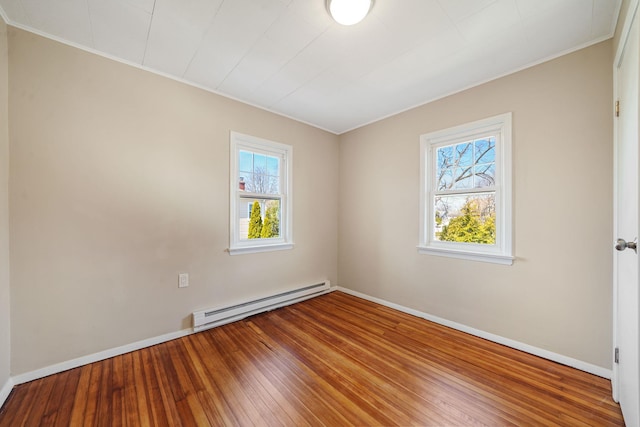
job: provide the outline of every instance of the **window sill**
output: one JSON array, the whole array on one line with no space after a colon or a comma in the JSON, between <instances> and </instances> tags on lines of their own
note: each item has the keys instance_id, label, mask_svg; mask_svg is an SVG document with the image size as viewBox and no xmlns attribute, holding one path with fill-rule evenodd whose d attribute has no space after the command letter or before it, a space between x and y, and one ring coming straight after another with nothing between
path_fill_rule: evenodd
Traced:
<instances>
[{"instance_id":1,"label":"window sill","mask_svg":"<svg viewBox=\"0 0 640 427\"><path fill-rule=\"evenodd\" d=\"M227 250L230 255L237 255L253 253L267 252L293 249L294 246L293 243L279 243L277 244L262 245L256 246L251 246L230 248Z\"/></svg>"},{"instance_id":2,"label":"window sill","mask_svg":"<svg viewBox=\"0 0 640 427\"><path fill-rule=\"evenodd\" d=\"M422 254L439 256L453 258L505 265L512 265L515 257L507 255L466 251L449 249L418 246L418 253Z\"/></svg>"}]
</instances>

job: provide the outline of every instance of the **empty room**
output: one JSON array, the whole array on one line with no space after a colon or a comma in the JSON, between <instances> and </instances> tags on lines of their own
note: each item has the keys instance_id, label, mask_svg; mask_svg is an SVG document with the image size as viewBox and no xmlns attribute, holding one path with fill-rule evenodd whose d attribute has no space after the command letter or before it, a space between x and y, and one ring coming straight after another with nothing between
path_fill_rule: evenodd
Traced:
<instances>
[{"instance_id":1,"label":"empty room","mask_svg":"<svg viewBox=\"0 0 640 427\"><path fill-rule=\"evenodd\" d=\"M0 0L0 426L83 425L221 425L640 426L638 210L639 191L640 15L635 0Z\"/></svg>"}]
</instances>

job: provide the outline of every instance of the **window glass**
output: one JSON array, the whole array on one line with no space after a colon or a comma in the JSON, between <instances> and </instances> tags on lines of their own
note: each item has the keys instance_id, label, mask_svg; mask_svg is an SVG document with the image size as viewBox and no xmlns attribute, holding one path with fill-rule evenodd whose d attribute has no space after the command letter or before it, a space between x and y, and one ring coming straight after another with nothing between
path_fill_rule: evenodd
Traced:
<instances>
[{"instance_id":1,"label":"window glass","mask_svg":"<svg viewBox=\"0 0 640 427\"><path fill-rule=\"evenodd\" d=\"M511 180L511 113L502 115L421 136L421 168L420 243L418 248L421 253L508 264L512 264Z\"/></svg>"},{"instance_id":2,"label":"window glass","mask_svg":"<svg viewBox=\"0 0 640 427\"><path fill-rule=\"evenodd\" d=\"M462 242L489 245L495 245L495 192L483 194L461 194L453 196L436 196L434 200L434 239L440 241Z\"/></svg>"},{"instance_id":3,"label":"window glass","mask_svg":"<svg viewBox=\"0 0 640 427\"><path fill-rule=\"evenodd\" d=\"M231 224L229 253L233 254L285 249L289 249L293 246L291 242L291 175L292 147L287 145L233 132L231 132L231 173L232 179L231 204Z\"/></svg>"}]
</instances>

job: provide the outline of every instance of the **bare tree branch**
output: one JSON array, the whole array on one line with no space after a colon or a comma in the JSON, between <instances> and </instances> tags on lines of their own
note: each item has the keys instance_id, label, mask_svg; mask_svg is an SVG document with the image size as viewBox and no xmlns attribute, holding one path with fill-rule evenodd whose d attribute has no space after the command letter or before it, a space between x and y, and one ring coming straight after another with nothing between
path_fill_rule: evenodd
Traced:
<instances>
[{"instance_id":1,"label":"bare tree branch","mask_svg":"<svg viewBox=\"0 0 640 427\"><path fill-rule=\"evenodd\" d=\"M264 168L256 168L253 174L245 178L245 190L249 192L264 194L277 194L279 189L278 187L279 182L278 177L272 175L268 175Z\"/></svg>"}]
</instances>

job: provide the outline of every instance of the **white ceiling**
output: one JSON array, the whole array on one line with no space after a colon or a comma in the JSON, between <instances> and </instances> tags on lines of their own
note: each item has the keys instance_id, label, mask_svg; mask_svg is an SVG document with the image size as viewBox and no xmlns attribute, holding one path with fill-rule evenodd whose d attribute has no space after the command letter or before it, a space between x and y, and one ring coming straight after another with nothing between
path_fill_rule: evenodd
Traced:
<instances>
[{"instance_id":1,"label":"white ceiling","mask_svg":"<svg viewBox=\"0 0 640 427\"><path fill-rule=\"evenodd\" d=\"M614 31L621 0L376 0L370 15L361 23L348 28L331 20L325 9L325 0L0 0L0 12L9 24L115 58L296 119L339 134L396 113L611 37Z\"/></svg>"}]
</instances>

